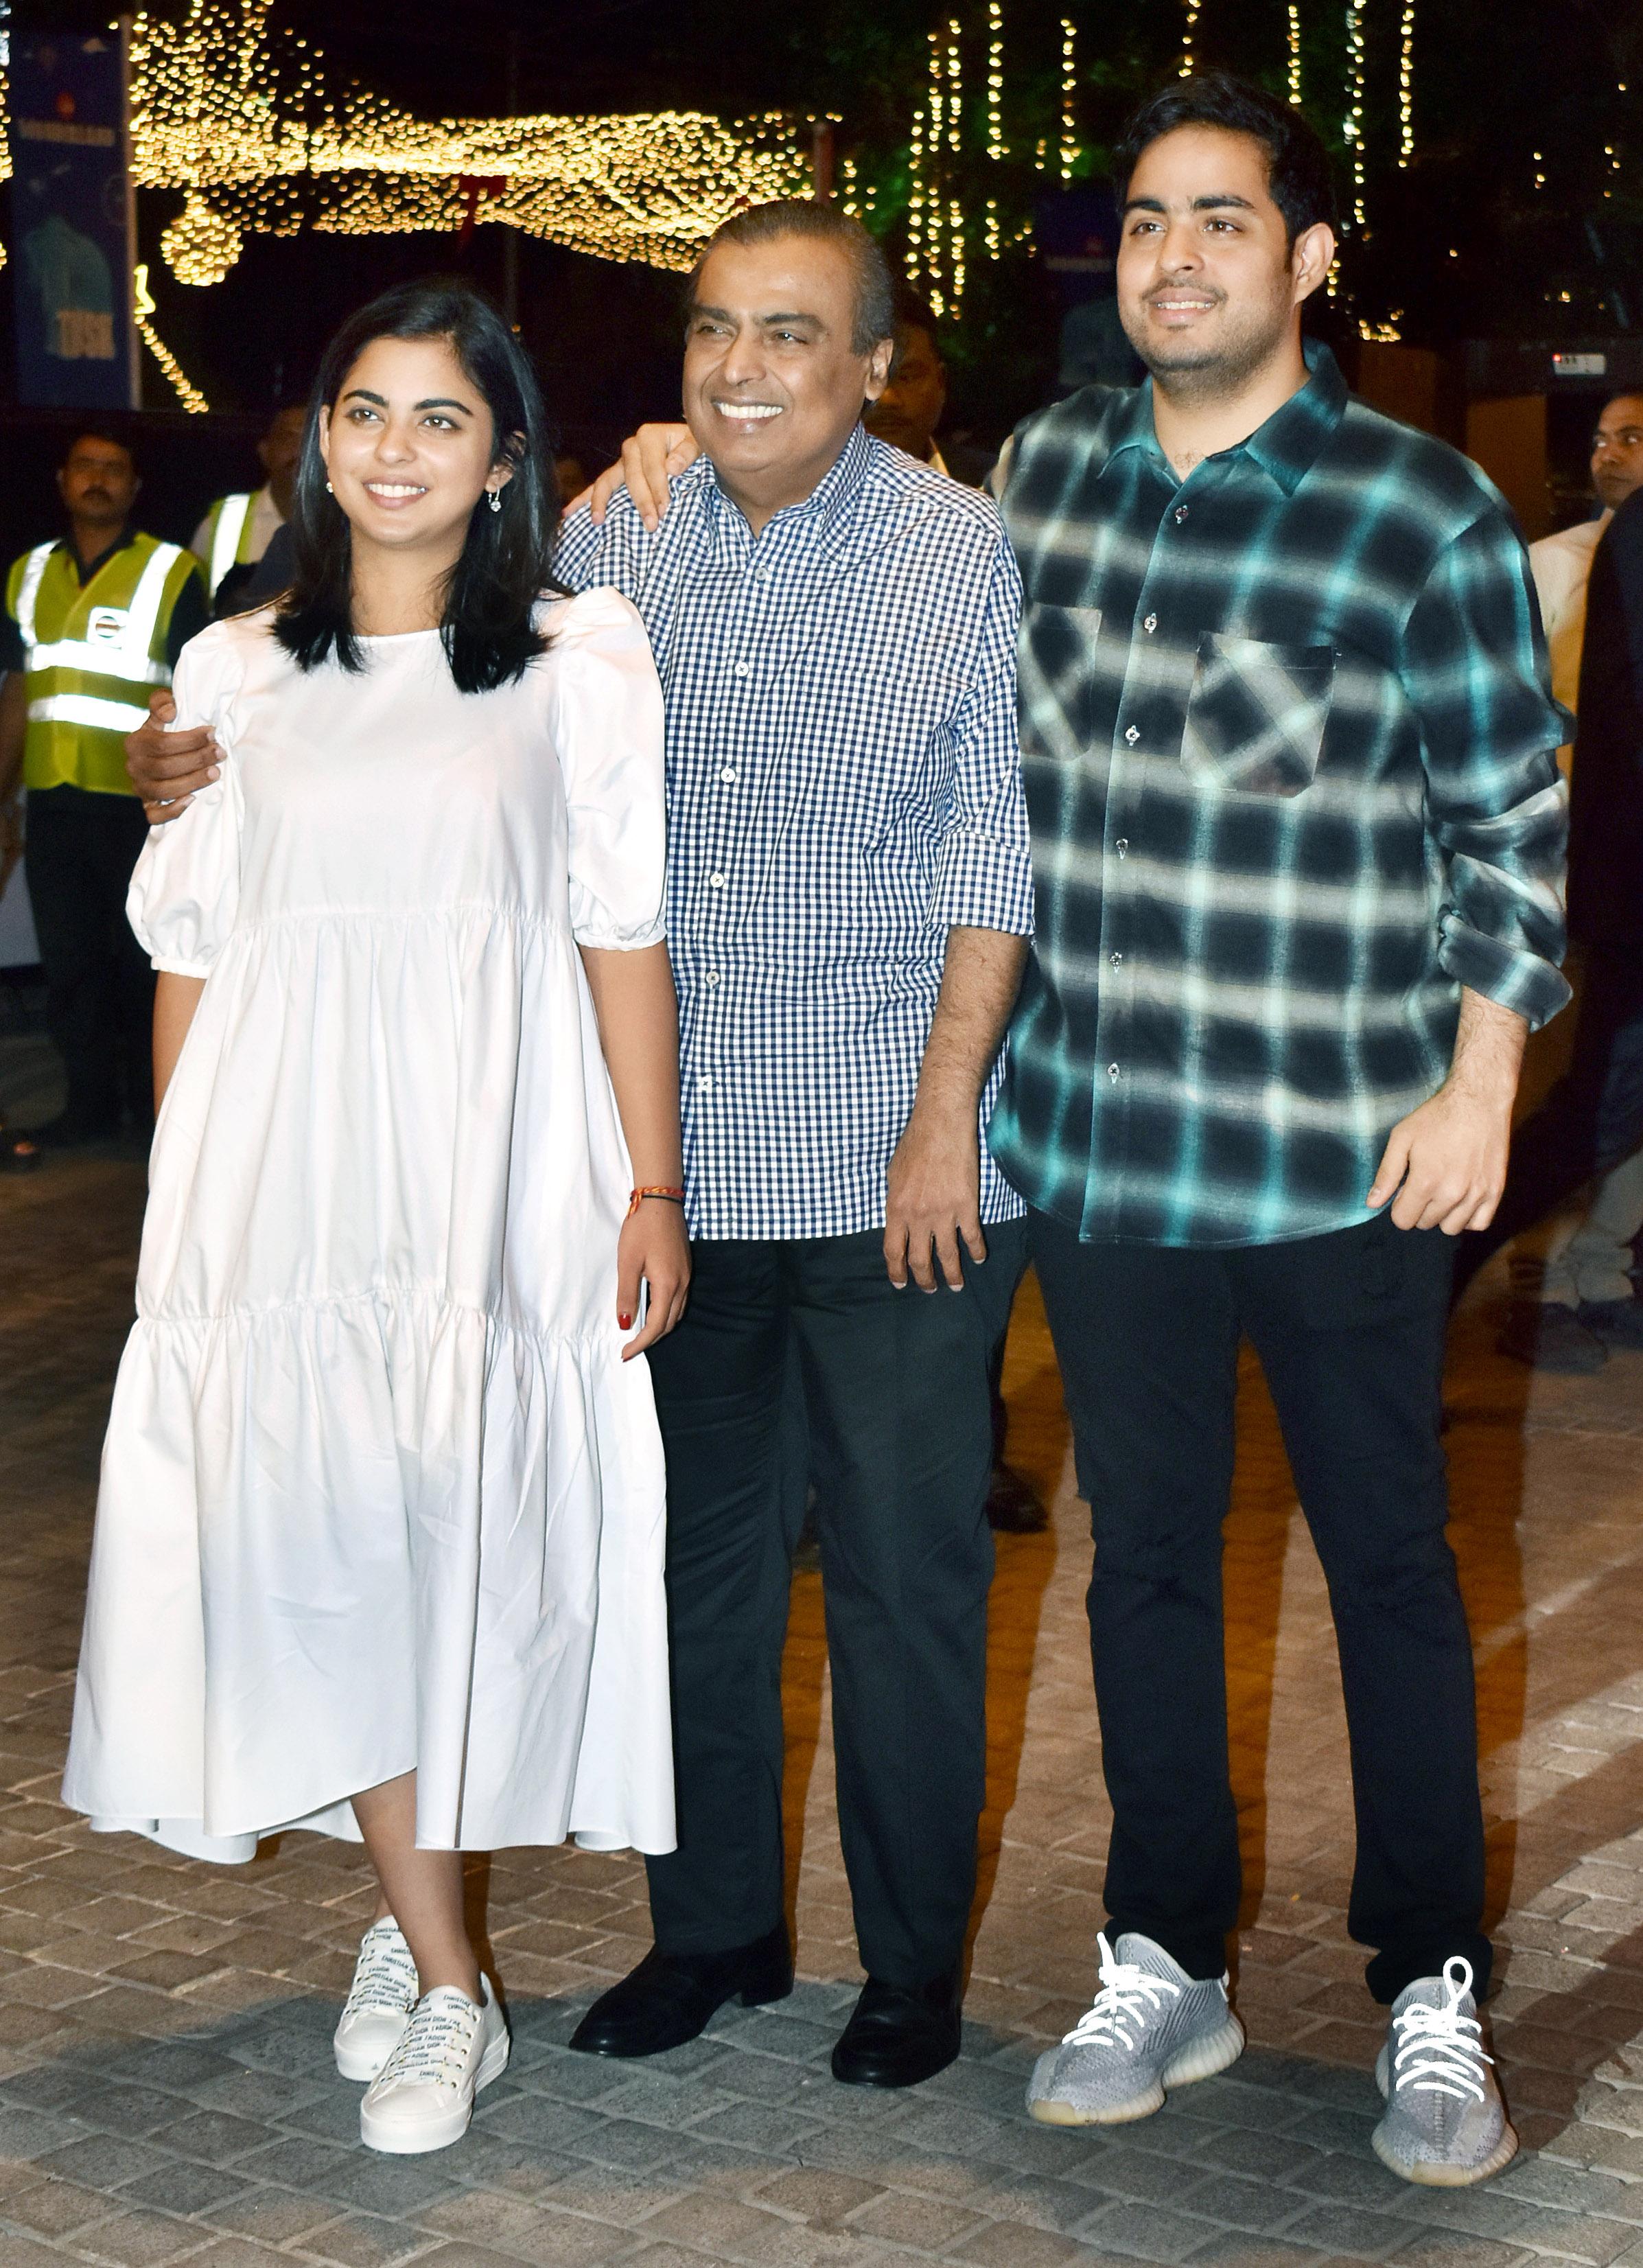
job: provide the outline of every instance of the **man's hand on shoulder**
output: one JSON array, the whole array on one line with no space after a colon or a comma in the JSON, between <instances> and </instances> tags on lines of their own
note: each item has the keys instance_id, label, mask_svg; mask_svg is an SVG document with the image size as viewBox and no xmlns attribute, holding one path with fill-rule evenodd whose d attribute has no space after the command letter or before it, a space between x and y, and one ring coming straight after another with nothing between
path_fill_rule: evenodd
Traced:
<instances>
[{"instance_id":1,"label":"man's hand on shoulder","mask_svg":"<svg viewBox=\"0 0 1643 2268\"><path fill-rule=\"evenodd\" d=\"M149 696L149 720L126 739L127 771L143 801L150 824L162 824L179 816L197 792L218 778L222 753L209 726L178 732L166 729L177 713L170 688L157 688Z\"/></svg>"},{"instance_id":2,"label":"man's hand on shoulder","mask_svg":"<svg viewBox=\"0 0 1643 2268\"><path fill-rule=\"evenodd\" d=\"M671 479L686 470L700 453L688 424L656 422L644 424L624 442L620 460L598 476L586 493L594 526L601 526L612 499L625 486L645 528L654 534L669 506Z\"/></svg>"}]
</instances>

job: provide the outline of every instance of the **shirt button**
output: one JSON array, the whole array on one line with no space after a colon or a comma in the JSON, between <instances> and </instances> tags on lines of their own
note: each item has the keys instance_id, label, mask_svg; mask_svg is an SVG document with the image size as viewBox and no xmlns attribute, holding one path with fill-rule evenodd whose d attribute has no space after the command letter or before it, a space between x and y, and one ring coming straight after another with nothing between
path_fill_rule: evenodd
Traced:
<instances>
[{"instance_id":1,"label":"shirt button","mask_svg":"<svg viewBox=\"0 0 1643 2268\"><path fill-rule=\"evenodd\" d=\"M1149 634L1155 632L1157 627L1158 619L1155 614L1149 614L1145 619L1143 624L1144 630Z\"/></svg>"},{"instance_id":2,"label":"shirt button","mask_svg":"<svg viewBox=\"0 0 1643 2268\"><path fill-rule=\"evenodd\" d=\"M1120 1066L1117 1062L1110 1064L1107 1067L1107 1074L1111 1082L1116 1083L1120 1078Z\"/></svg>"},{"instance_id":3,"label":"shirt button","mask_svg":"<svg viewBox=\"0 0 1643 2268\"><path fill-rule=\"evenodd\" d=\"M703 1074L698 1078L697 1085L699 1092L705 1093L711 1091L714 1085L714 1080L710 1075Z\"/></svg>"},{"instance_id":4,"label":"shirt button","mask_svg":"<svg viewBox=\"0 0 1643 2268\"><path fill-rule=\"evenodd\" d=\"M1176 508L1173 517L1177 525L1184 523L1188 516L1188 507L1181 505Z\"/></svg>"},{"instance_id":5,"label":"shirt button","mask_svg":"<svg viewBox=\"0 0 1643 2268\"><path fill-rule=\"evenodd\" d=\"M1123 959L1123 953L1115 951L1110 954L1110 965L1116 968L1121 965Z\"/></svg>"},{"instance_id":6,"label":"shirt button","mask_svg":"<svg viewBox=\"0 0 1643 2268\"><path fill-rule=\"evenodd\" d=\"M1115 848L1119 858L1121 861L1126 857L1129 845L1127 838L1118 838L1115 843Z\"/></svg>"},{"instance_id":7,"label":"shirt button","mask_svg":"<svg viewBox=\"0 0 1643 2268\"><path fill-rule=\"evenodd\" d=\"M738 662L734 666L734 674L739 678L745 678L749 674L749 665L744 662Z\"/></svg>"},{"instance_id":8,"label":"shirt button","mask_svg":"<svg viewBox=\"0 0 1643 2268\"><path fill-rule=\"evenodd\" d=\"M1133 725L1126 730L1124 737L1127 744L1133 747L1138 742L1141 736L1139 729Z\"/></svg>"},{"instance_id":9,"label":"shirt button","mask_svg":"<svg viewBox=\"0 0 1643 2268\"><path fill-rule=\"evenodd\" d=\"M710 988L716 987L721 981L720 973L716 971L708 971L705 977L705 983Z\"/></svg>"},{"instance_id":10,"label":"shirt button","mask_svg":"<svg viewBox=\"0 0 1643 2268\"><path fill-rule=\"evenodd\" d=\"M738 776L737 769L727 766L722 769L720 775L722 782L725 784L735 784Z\"/></svg>"}]
</instances>

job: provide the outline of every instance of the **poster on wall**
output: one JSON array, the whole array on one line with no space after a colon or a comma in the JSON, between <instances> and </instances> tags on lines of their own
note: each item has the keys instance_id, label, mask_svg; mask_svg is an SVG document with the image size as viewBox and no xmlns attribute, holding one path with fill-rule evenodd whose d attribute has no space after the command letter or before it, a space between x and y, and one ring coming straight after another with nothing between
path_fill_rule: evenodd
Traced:
<instances>
[{"instance_id":1,"label":"poster on wall","mask_svg":"<svg viewBox=\"0 0 1643 2268\"><path fill-rule=\"evenodd\" d=\"M126 90L126 28L106 37L36 33L11 38L10 85L12 228L10 249L15 304L18 399L26 405L114 409L139 407L132 281L136 224L129 173Z\"/></svg>"}]
</instances>

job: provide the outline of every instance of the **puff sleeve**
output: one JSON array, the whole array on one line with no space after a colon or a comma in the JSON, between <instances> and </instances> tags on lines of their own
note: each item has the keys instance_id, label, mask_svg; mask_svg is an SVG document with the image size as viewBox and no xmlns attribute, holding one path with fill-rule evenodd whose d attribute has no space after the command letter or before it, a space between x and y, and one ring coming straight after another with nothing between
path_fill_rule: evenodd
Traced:
<instances>
[{"instance_id":1,"label":"puff sleeve","mask_svg":"<svg viewBox=\"0 0 1643 2268\"><path fill-rule=\"evenodd\" d=\"M634 950L662 941L665 841L664 724L660 686L642 622L632 604L612 589L598 587L571 600L554 624L552 731L564 784L568 819L568 867L571 926L576 942L594 948Z\"/></svg>"},{"instance_id":2,"label":"puff sleeve","mask_svg":"<svg viewBox=\"0 0 1643 2268\"><path fill-rule=\"evenodd\" d=\"M198 978L207 977L234 924L238 904L243 806L238 768L234 759L234 696L242 675L232 623L215 624L187 644L178 660L172 688L178 711L172 730L211 725L224 755L217 781L196 793L187 809L174 821L151 828L129 885L126 910L132 928L157 970Z\"/></svg>"}]
</instances>

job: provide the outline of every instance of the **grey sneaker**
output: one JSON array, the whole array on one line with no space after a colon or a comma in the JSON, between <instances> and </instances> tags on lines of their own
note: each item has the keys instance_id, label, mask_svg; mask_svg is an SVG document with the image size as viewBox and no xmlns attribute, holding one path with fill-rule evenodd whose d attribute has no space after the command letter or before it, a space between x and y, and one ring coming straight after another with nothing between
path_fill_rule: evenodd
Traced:
<instances>
[{"instance_id":1,"label":"grey sneaker","mask_svg":"<svg viewBox=\"0 0 1643 2268\"><path fill-rule=\"evenodd\" d=\"M1471 1988L1474 1976L1468 1962L1458 1956L1447 1962L1442 1976L1417 1979L1393 2003L1388 2037L1377 2058L1376 2080L1388 2106L1372 2137L1376 2154L1391 2170L1413 2184L1463 2187L1483 2181L1507 2166L1518 2148L1482 2038Z\"/></svg>"},{"instance_id":2,"label":"grey sneaker","mask_svg":"<svg viewBox=\"0 0 1643 2268\"><path fill-rule=\"evenodd\" d=\"M1163 2106L1167 2088L1212 2076L1235 2062L1244 2048L1244 2029L1229 2006L1226 1980L1192 1980L1163 1949L1144 1935L1130 1932L1119 1939L1116 1956L1104 1934L1099 1936L1101 1989L1091 2007L1060 2045L1040 2056L1029 2085L1026 2107L1036 2119L1058 2125L1117 2124L1147 2117Z\"/></svg>"}]
</instances>

